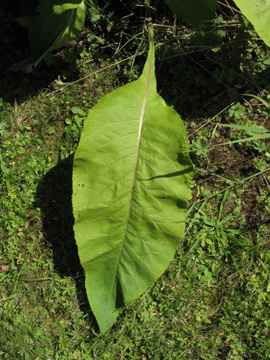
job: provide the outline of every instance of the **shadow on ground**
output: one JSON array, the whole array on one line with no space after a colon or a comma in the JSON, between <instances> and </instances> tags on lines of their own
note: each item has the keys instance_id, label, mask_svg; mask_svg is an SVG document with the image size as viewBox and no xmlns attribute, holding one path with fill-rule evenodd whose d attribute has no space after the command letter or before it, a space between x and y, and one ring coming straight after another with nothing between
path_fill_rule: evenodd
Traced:
<instances>
[{"instance_id":1,"label":"shadow on ground","mask_svg":"<svg viewBox=\"0 0 270 360\"><path fill-rule=\"evenodd\" d=\"M224 38L220 39L213 35L214 28L201 35L196 33L190 37L188 42L176 47L166 45L156 49L156 74L158 81L158 91L169 105L174 106L184 120L200 121L205 118L212 118L236 102L242 102L243 94L255 94L269 92L270 69L268 65L268 49L266 45L261 44L260 55L256 50L257 43L250 45L251 39L247 28L240 26L232 32L228 27L224 27Z\"/></svg>"},{"instance_id":2,"label":"shadow on ground","mask_svg":"<svg viewBox=\"0 0 270 360\"><path fill-rule=\"evenodd\" d=\"M71 198L72 194L72 169L73 155L66 159L59 161L57 165L45 174L37 189L36 198L36 206L41 208L43 221L43 231L47 242L53 251L53 259L55 271L62 277L71 277L75 280L79 305L82 312L90 317L91 324L97 329L97 324L90 308L85 289L85 279L83 270L81 266L79 258L73 230L74 219L73 219Z\"/></svg>"}]
</instances>

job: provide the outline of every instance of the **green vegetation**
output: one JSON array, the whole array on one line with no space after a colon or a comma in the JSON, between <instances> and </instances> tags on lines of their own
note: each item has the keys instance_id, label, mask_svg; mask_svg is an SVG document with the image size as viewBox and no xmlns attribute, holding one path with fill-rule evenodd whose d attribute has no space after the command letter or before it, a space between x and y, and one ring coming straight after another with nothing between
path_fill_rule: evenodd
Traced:
<instances>
[{"instance_id":1,"label":"green vegetation","mask_svg":"<svg viewBox=\"0 0 270 360\"><path fill-rule=\"evenodd\" d=\"M34 6L33 2L28 2L29 6L31 3L30 9L28 9L26 0L19 0L19 4L25 13L25 16L18 17L17 22L28 30L29 47L30 53L29 57L18 63L13 64L10 69L17 71L23 71L30 72L51 52L65 45L70 41L78 36L82 30L84 25L86 6L83 0L75 0L68 2L63 2L63 0L39 0L38 5ZM30 16L29 12L35 15Z\"/></svg>"},{"instance_id":2,"label":"green vegetation","mask_svg":"<svg viewBox=\"0 0 270 360\"><path fill-rule=\"evenodd\" d=\"M87 12L85 28L76 42L59 51L30 74L5 72L6 67L26 56L27 33L11 21L18 13L12 14L7 0L1 3L1 49L6 49L1 67L0 182L1 200L0 257L0 316L2 328L0 334L0 354L3 359L184 359L270 359L270 328L269 311L270 289L270 232L269 171L270 156L268 135L270 127L269 110L270 94L269 50L242 16L224 5L218 4L218 16L205 33L195 33L174 17L163 1L152 1L150 9L141 1L112 4L105 1ZM83 121L88 112L104 95L138 77L146 60L147 34L142 25L149 17L153 19L156 43L156 74L161 96L182 115L191 145L190 154L195 165L193 197L189 205L186 229L183 240L168 270L141 298L129 304L110 331L101 336L89 306L84 287L84 275L79 262L73 232L73 221L71 205L71 173L73 158L79 139ZM249 142L241 140L257 137Z\"/></svg>"}]
</instances>

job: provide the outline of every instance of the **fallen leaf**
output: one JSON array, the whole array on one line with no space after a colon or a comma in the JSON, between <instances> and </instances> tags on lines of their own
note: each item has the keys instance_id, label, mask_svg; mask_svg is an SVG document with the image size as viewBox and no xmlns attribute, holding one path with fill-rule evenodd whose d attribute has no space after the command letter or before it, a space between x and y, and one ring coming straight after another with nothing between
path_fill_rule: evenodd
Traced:
<instances>
[{"instance_id":1,"label":"fallen leaf","mask_svg":"<svg viewBox=\"0 0 270 360\"><path fill-rule=\"evenodd\" d=\"M0 266L0 267L2 271L6 271L9 270L10 266L11 265L4 265Z\"/></svg>"}]
</instances>

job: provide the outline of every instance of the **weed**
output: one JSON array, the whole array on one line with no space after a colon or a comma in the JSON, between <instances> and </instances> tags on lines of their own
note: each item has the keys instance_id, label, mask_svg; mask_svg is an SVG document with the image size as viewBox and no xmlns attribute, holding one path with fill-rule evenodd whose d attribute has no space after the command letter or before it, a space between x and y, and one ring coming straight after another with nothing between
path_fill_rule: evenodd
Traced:
<instances>
[{"instance_id":1,"label":"weed","mask_svg":"<svg viewBox=\"0 0 270 360\"><path fill-rule=\"evenodd\" d=\"M229 115L231 118L240 119L244 117L245 115L245 107L238 102L237 103L231 106L228 110Z\"/></svg>"},{"instance_id":2,"label":"weed","mask_svg":"<svg viewBox=\"0 0 270 360\"><path fill-rule=\"evenodd\" d=\"M197 149L196 151L196 155L199 156L204 156L206 159L208 154L210 145L206 140L200 138L196 140L193 140L192 145Z\"/></svg>"},{"instance_id":3,"label":"weed","mask_svg":"<svg viewBox=\"0 0 270 360\"><path fill-rule=\"evenodd\" d=\"M83 126L84 120L87 115L87 110L79 107L72 107L71 111L73 115L71 119L66 117L65 121L66 125L67 125L65 130L67 138L70 134L72 131L74 134L73 136L75 143L78 143L79 137L80 139L80 134Z\"/></svg>"}]
</instances>

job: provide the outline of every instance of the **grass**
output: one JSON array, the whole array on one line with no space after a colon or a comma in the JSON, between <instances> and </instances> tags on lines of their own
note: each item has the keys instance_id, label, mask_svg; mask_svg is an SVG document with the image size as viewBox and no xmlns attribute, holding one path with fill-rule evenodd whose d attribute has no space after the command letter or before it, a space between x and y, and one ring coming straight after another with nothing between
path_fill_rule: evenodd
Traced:
<instances>
[{"instance_id":1,"label":"grass","mask_svg":"<svg viewBox=\"0 0 270 360\"><path fill-rule=\"evenodd\" d=\"M219 7L219 34L214 33L214 27L208 34L198 36L173 17L162 2L156 1L150 10L141 2L113 5L106 2L88 15L85 29L77 42L58 52L51 65L42 64L33 74L15 74L2 71L0 114L1 118L0 131L0 217L0 316L1 320L0 353L2 359L219 359L270 359L270 327L269 312L270 290L270 238L269 165L270 161L269 138L257 137L269 132L269 50L257 38L252 29L223 6ZM84 276L79 261L72 228L71 189L72 158L77 146L83 122L88 110L103 96L118 86L134 79L139 75L146 55L147 35L141 33L146 18L151 15L156 26L157 76L160 92L167 102L178 110L185 122L191 144L191 156L195 166L193 197L189 207L185 236L168 270L142 297L128 306L108 333L101 336L87 300L84 287ZM8 22L9 13L1 30L3 40L9 34L12 46L4 59L8 65L13 58L20 61L25 52L19 44L26 44L22 34ZM7 13L7 5L3 1L2 14ZM252 136L252 141L242 141Z\"/></svg>"}]
</instances>

